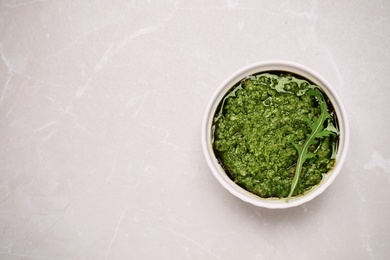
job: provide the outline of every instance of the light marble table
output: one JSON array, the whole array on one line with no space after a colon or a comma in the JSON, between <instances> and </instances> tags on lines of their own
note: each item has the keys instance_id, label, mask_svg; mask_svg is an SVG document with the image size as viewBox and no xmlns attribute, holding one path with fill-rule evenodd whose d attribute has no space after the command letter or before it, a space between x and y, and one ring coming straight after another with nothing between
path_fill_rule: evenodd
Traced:
<instances>
[{"instance_id":1,"label":"light marble table","mask_svg":"<svg viewBox=\"0 0 390 260\"><path fill-rule=\"evenodd\" d=\"M107 1L1 0L0 8L0 259L316 259L390 259L390 84L390 1L258 1L252 0L202 1ZM268 59L285 59L311 67L330 81L345 103L351 129L350 150L343 170L329 189L315 200L298 207L286 210L268 210L247 204L232 196L214 178L203 157L200 139L202 117L211 96L224 79L243 66Z\"/></svg>"}]
</instances>

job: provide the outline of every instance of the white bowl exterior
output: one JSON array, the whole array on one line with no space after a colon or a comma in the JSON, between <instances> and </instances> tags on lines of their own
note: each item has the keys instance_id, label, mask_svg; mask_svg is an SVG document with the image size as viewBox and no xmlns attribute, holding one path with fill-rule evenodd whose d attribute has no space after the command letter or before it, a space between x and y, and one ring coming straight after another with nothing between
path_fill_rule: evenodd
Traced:
<instances>
[{"instance_id":1,"label":"white bowl exterior","mask_svg":"<svg viewBox=\"0 0 390 260\"><path fill-rule=\"evenodd\" d=\"M266 61L253 64L246 67L236 72L221 84L211 99L204 116L202 127L202 141L203 151L207 162L213 174L222 185L235 196L245 201L254 205L269 208L288 208L300 205L313 199L323 192L334 180L339 173L345 160L348 147L349 137L349 130L348 121L345 109L338 95L329 83L321 76L314 71L302 65L287 61L274 60L276 61ZM291 198L287 203L285 199L269 198L262 198L247 191L233 182L224 171L214 154L212 146L212 125L215 112L220 102L227 92L237 83L247 76L266 71L284 71L294 73L306 78L321 88L328 97L333 106L338 118L340 136L338 153L337 153L335 166L323 179L320 184L315 187L304 195Z\"/></svg>"}]
</instances>

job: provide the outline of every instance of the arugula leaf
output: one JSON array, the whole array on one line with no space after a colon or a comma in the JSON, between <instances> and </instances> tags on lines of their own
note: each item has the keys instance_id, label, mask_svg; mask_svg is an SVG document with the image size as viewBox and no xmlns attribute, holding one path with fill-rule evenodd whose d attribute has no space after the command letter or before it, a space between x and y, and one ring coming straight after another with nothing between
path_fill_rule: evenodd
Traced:
<instances>
[{"instance_id":1,"label":"arugula leaf","mask_svg":"<svg viewBox=\"0 0 390 260\"><path fill-rule=\"evenodd\" d=\"M267 77L271 79L271 83L269 85L270 87L280 93L285 93L294 94L298 96L301 96L305 94L308 90L313 89L316 87L305 80L289 77L284 77L280 78L279 76L272 74L268 73L264 73L255 77L258 81L262 77ZM298 89L294 91L286 89L291 83L296 83Z\"/></svg>"},{"instance_id":2,"label":"arugula leaf","mask_svg":"<svg viewBox=\"0 0 390 260\"><path fill-rule=\"evenodd\" d=\"M287 202L290 200L295 189L298 183L303 166L306 160L315 157L315 154L308 151L310 145L314 144L316 139L325 137L335 133L338 134L338 132L331 122L331 116L328 111L327 105L323 95L319 89L315 88L316 89L311 89L306 92L309 95L314 96L319 104L321 109L321 113L318 118L313 121L308 119L304 120L309 124L311 131L303 145L301 146L295 143L292 144L298 152L298 157L296 165L295 174L293 178L289 194L285 201ZM324 128L324 124L326 120L328 120L328 124L326 128Z\"/></svg>"},{"instance_id":3,"label":"arugula leaf","mask_svg":"<svg viewBox=\"0 0 390 260\"><path fill-rule=\"evenodd\" d=\"M336 134L337 135L339 134L339 130L335 127L330 119L328 119L328 124L326 128L325 129L330 131Z\"/></svg>"}]
</instances>

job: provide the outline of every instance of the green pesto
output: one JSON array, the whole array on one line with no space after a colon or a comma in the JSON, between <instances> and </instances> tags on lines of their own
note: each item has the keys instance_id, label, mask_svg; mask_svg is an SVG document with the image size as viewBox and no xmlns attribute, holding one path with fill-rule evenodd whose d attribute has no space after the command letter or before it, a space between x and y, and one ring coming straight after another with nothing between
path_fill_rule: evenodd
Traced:
<instances>
[{"instance_id":1,"label":"green pesto","mask_svg":"<svg viewBox=\"0 0 390 260\"><path fill-rule=\"evenodd\" d=\"M320 117L321 111L318 100L307 92L319 88L306 80L281 72L257 74L246 78L233 88L222 100L214 119L213 149L221 164L232 180L247 190L261 197L268 198L268 197L287 198L291 189L293 196L301 195L320 183L323 176L329 172L334 164L334 157L338 142L337 123L337 119L332 111L328 111L330 116L326 122L327 128L333 133L324 135L311 141L307 152L311 155L303 164L298 181L292 190L291 188L297 164L298 154L296 147L303 145L311 133L310 123Z\"/></svg>"}]
</instances>

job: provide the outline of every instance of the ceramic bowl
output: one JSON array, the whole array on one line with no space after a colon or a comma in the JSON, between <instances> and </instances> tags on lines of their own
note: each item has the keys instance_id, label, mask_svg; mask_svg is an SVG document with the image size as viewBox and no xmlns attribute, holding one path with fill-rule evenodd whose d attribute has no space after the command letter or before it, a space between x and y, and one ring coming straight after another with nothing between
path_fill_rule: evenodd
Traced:
<instances>
[{"instance_id":1,"label":"ceramic bowl","mask_svg":"<svg viewBox=\"0 0 390 260\"><path fill-rule=\"evenodd\" d=\"M232 194L244 201L260 207L271 208L288 208L298 206L315 198L327 189L335 179L340 172L343 164L345 160L348 147L349 131L347 116L345 109L339 96L329 82L316 72L305 66L293 62L276 60L278 61L266 61L253 64L245 67L227 78L218 88L212 97L205 112L202 127L202 141L203 151L207 162L213 174L220 183L225 188ZM339 146L334 167L322 180L319 184L303 195L292 197L287 203L285 199L273 198L262 198L244 189L231 180L225 172L218 161L214 153L212 145L212 127L214 115L219 104L228 91L245 77L267 71L284 71L299 75L307 79L320 87L327 96L332 104L338 119L338 125L340 133L339 140Z\"/></svg>"}]
</instances>

